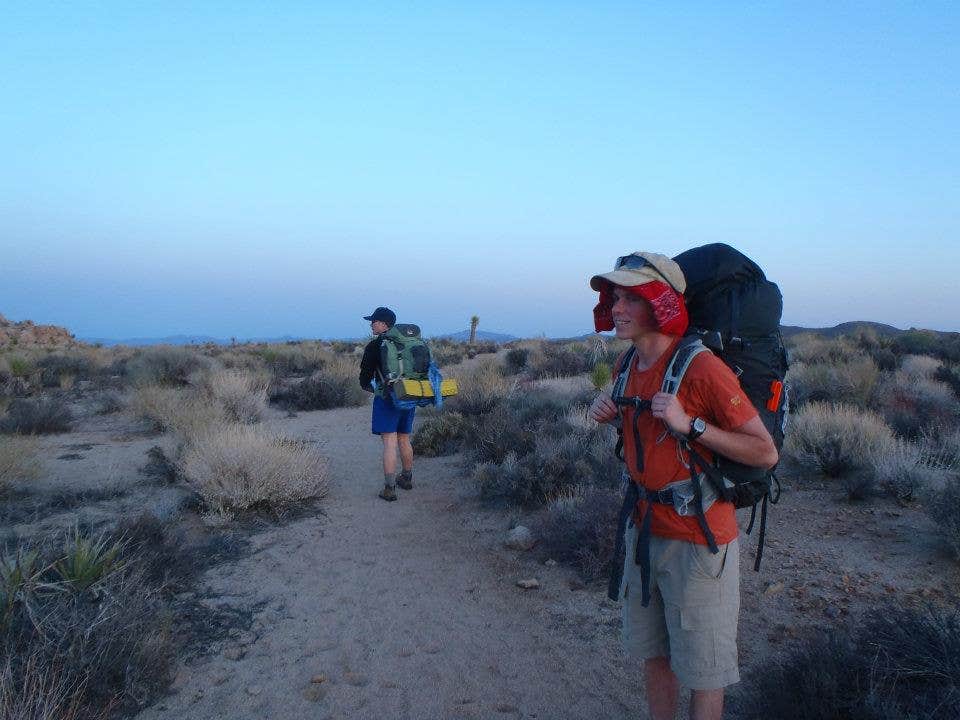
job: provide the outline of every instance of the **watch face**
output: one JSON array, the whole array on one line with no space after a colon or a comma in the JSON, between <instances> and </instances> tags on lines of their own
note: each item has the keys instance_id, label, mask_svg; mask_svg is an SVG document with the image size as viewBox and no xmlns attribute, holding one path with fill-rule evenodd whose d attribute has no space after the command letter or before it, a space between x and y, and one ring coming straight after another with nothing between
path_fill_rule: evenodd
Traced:
<instances>
[{"instance_id":1,"label":"watch face","mask_svg":"<svg viewBox=\"0 0 960 720\"><path fill-rule=\"evenodd\" d=\"M696 417L692 424L692 427L695 433L701 434L706 430L706 423L702 418Z\"/></svg>"}]
</instances>

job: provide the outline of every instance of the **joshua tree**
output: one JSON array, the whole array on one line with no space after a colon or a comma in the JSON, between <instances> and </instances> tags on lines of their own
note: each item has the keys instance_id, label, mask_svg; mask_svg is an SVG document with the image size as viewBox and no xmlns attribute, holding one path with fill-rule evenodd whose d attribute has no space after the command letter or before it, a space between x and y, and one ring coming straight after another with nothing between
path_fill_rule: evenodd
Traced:
<instances>
[{"instance_id":1,"label":"joshua tree","mask_svg":"<svg viewBox=\"0 0 960 720\"><path fill-rule=\"evenodd\" d=\"M477 327L479 323L479 317L475 315L470 318L470 333L469 344L475 344L476 340Z\"/></svg>"}]
</instances>

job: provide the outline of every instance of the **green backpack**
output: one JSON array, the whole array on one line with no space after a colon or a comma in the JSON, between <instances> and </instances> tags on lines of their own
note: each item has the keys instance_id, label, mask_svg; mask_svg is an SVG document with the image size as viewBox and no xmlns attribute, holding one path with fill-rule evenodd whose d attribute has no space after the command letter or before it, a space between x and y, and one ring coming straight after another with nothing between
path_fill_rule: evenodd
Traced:
<instances>
[{"instance_id":1,"label":"green backpack","mask_svg":"<svg viewBox=\"0 0 960 720\"><path fill-rule=\"evenodd\" d=\"M413 324L397 324L381 335L382 340L380 350L381 355L380 374L382 382L387 385L399 379L428 380L431 361L431 354L428 346L421 336L420 328Z\"/></svg>"}]
</instances>

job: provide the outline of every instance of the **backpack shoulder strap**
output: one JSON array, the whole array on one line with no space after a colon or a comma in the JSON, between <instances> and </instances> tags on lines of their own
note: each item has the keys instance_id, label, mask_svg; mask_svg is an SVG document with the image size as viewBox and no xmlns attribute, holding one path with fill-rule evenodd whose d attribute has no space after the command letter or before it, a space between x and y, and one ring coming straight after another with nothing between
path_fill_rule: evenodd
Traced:
<instances>
[{"instance_id":1,"label":"backpack shoulder strap","mask_svg":"<svg viewBox=\"0 0 960 720\"><path fill-rule=\"evenodd\" d=\"M696 356L703 352L710 352L698 336L688 336L681 341L667 367L661 387L661 391L669 394L676 395L686 373Z\"/></svg>"},{"instance_id":2,"label":"backpack shoulder strap","mask_svg":"<svg viewBox=\"0 0 960 720\"><path fill-rule=\"evenodd\" d=\"M612 398L616 400L624 397L631 366L636 352L636 347L632 344L620 357L616 368L617 376L614 382L611 394Z\"/></svg>"}]
</instances>

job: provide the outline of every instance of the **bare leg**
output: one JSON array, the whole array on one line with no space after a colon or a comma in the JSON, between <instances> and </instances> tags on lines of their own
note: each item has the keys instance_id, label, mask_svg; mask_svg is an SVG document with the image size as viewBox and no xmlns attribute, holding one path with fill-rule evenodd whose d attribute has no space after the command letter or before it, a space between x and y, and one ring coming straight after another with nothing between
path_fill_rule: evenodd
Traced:
<instances>
[{"instance_id":1,"label":"bare leg","mask_svg":"<svg viewBox=\"0 0 960 720\"><path fill-rule=\"evenodd\" d=\"M411 443L411 435L400 433L397 437L403 471L412 471L414 458L414 452Z\"/></svg>"},{"instance_id":2,"label":"bare leg","mask_svg":"<svg viewBox=\"0 0 960 720\"><path fill-rule=\"evenodd\" d=\"M724 702L724 688L718 689L706 690L695 690L691 692L690 712L689 716L691 720L721 720Z\"/></svg>"},{"instance_id":3,"label":"bare leg","mask_svg":"<svg viewBox=\"0 0 960 720\"><path fill-rule=\"evenodd\" d=\"M397 433L383 433L381 436L383 443L383 469L385 477L394 475L396 471L397 457Z\"/></svg>"},{"instance_id":4,"label":"bare leg","mask_svg":"<svg viewBox=\"0 0 960 720\"><path fill-rule=\"evenodd\" d=\"M670 666L669 657L657 657L646 660L644 668L649 711L652 720L674 720L678 708L679 696L679 683Z\"/></svg>"}]
</instances>

